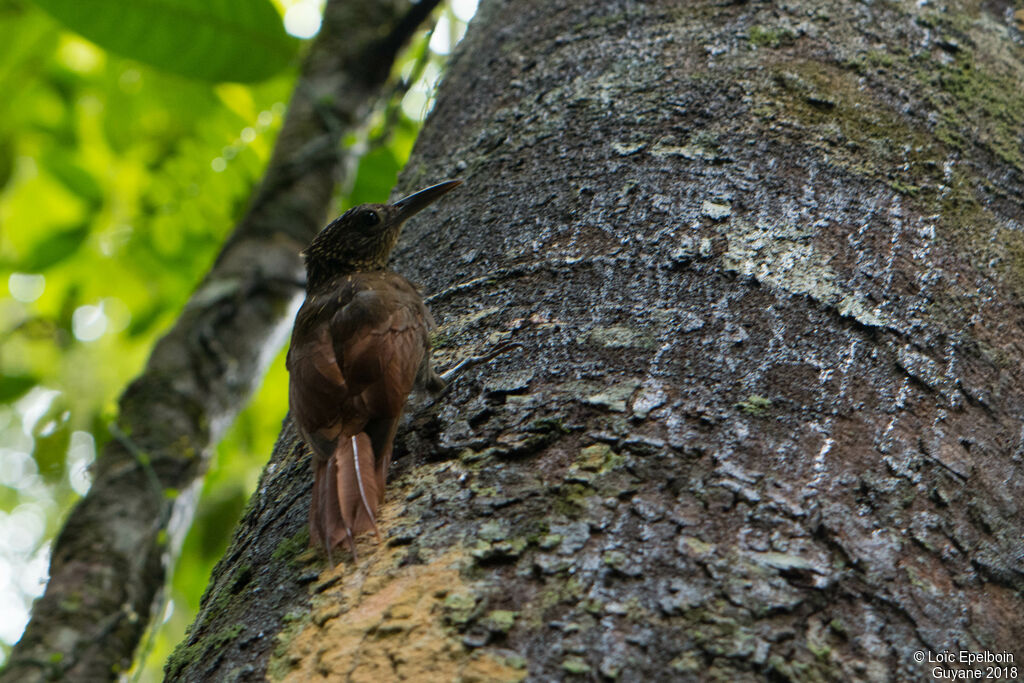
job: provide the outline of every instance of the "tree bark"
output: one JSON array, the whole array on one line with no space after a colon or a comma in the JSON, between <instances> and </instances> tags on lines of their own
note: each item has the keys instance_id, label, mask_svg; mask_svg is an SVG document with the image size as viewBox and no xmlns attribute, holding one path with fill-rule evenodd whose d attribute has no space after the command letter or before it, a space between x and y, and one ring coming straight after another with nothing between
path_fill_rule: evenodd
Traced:
<instances>
[{"instance_id":1,"label":"tree bark","mask_svg":"<svg viewBox=\"0 0 1024 683\"><path fill-rule=\"evenodd\" d=\"M553 680L565 678L644 680L924 680L967 664L929 661L961 650L1020 667L1024 640L1022 361L1024 126L1024 17L1007 2L571 2L484 0L457 54L400 184L405 191L457 175L467 184L407 227L393 267L423 285L440 325L434 358L441 367L510 339L524 346L462 376L444 398L416 402L398 438L398 460L383 513L384 543L363 540L358 555L331 569L307 546L308 454L288 423L230 550L216 570L190 635L167 668L170 680L219 680L233 676L296 680Z\"/></svg>"},{"instance_id":2,"label":"tree bark","mask_svg":"<svg viewBox=\"0 0 1024 683\"><path fill-rule=\"evenodd\" d=\"M90 681L112 679L130 666L133 653L150 620L152 604L163 585L167 567L190 523L207 458L279 349L301 293L302 267L298 252L322 226L345 157L340 147L342 137L359 129L378 102L398 48L437 2L421 2L412 9L399 0L383 0L371 3L328 2L322 28L303 65L292 102L263 181L250 206L174 327L158 342L144 371L121 396L119 418L97 461L90 491L73 509L54 545L47 591L34 607L32 618L0 676L3 683L59 679Z\"/></svg>"}]
</instances>

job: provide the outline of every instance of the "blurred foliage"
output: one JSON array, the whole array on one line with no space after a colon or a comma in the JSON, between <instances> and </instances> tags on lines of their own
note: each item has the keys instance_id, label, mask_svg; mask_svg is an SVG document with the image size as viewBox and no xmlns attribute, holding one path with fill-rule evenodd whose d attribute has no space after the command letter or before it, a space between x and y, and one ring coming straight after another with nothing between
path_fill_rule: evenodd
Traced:
<instances>
[{"instance_id":1,"label":"blurred foliage","mask_svg":"<svg viewBox=\"0 0 1024 683\"><path fill-rule=\"evenodd\" d=\"M169 72L201 80L250 82L262 80L279 72L292 63L298 42L286 33L279 14L269 0L249 0L231 3L212 3L207 0L158 0L147 2L124 2L120 0L34 0L71 30L99 44L111 52L138 60Z\"/></svg>"},{"instance_id":2,"label":"blurred foliage","mask_svg":"<svg viewBox=\"0 0 1024 683\"><path fill-rule=\"evenodd\" d=\"M141 368L155 339L173 320L242 210L267 160L295 75L293 71L254 86L199 84L109 54L69 32L29 1L0 0L0 34L7 39L0 49L0 226L0 310L0 611L0 645L3 657L24 626L31 599L40 593L47 569L49 544L72 502L89 488L88 467L104 442L120 391ZM228 488L210 492L218 499L246 495L284 413L283 401L261 403L232 434L232 454L219 459L242 471ZM203 549L181 563L207 567L218 551ZM262 440L253 437L255 424L264 424L270 435ZM185 589L199 594L206 580Z\"/></svg>"},{"instance_id":3,"label":"blurred foliage","mask_svg":"<svg viewBox=\"0 0 1024 683\"><path fill-rule=\"evenodd\" d=\"M268 159L296 74L294 66L259 84L239 85L185 79L113 54L67 30L29 0L0 0L0 93L0 324L0 615L0 664L24 628L31 600L43 591L50 543L72 503L90 487L88 468L107 439L119 394L142 367L155 340L171 324L244 209ZM281 355L219 448L203 484L195 519L176 563L161 626L148 641L141 680L160 680L162 663L192 619L214 563L218 559L272 449L287 407L287 377ZM357 170L339 196L337 211L356 203L385 199L410 152L444 60L475 8L475 0L453 0L434 33L421 35L396 66L394 101L376 114L369 128L345 143L361 156ZM306 18L315 0L279 0L279 10L302 9Z\"/></svg>"}]
</instances>

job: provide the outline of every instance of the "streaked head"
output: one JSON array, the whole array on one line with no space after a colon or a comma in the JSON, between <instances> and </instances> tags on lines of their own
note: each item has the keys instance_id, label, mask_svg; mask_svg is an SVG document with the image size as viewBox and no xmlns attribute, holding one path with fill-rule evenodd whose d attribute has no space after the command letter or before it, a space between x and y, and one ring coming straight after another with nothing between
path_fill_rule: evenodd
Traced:
<instances>
[{"instance_id":1,"label":"streaked head","mask_svg":"<svg viewBox=\"0 0 1024 683\"><path fill-rule=\"evenodd\" d=\"M347 272L378 270L385 268L390 253L397 241L405 221L463 182L457 180L448 180L419 191L390 204L364 204L352 208L326 226L303 252L306 265L308 283L313 284Z\"/></svg>"}]
</instances>

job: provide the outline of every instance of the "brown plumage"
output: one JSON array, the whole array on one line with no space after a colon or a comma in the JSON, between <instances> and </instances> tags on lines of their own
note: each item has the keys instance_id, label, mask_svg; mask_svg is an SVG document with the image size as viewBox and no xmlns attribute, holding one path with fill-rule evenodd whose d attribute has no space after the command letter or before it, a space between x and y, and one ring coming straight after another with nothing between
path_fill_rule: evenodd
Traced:
<instances>
[{"instance_id":1,"label":"brown plumage","mask_svg":"<svg viewBox=\"0 0 1024 683\"><path fill-rule=\"evenodd\" d=\"M462 182L453 179L422 191L390 205L374 204L355 207L323 229L304 252L307 272L307 297L297 315L287 358L291 415L305 441L313 449L314 483L310 513L311 542L324 546L333 565L332 549L344 542L355 553L355 536L366 531L377 532L376 512L383 499L395 432L408 395L415 385L437 392L445 383L430 367L428 334L434 323L417 289L403 277L384 268L405 220Z\"/></svg>"}]
</instances>

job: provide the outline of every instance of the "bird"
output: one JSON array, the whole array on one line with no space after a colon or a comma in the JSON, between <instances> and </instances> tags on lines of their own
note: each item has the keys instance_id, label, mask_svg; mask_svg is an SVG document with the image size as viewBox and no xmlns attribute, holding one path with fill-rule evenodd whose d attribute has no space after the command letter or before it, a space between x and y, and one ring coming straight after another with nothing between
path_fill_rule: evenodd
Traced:
<instances>
[{"instance_id":1,"label":"bird","mask_svg":"<svg viewBox=\"0 0 1024 683\"><path fill-rule=\"evenodd\" d=\"M350 209L322 229L302 253L306 271L306 297L296 316L287 357L290 414L301 436L313 453L314 480L309 516L310 544L323 546L333 567L333 550L344 543L355 557L355 537L371 530L380 538L376 515L383 498L398 423L409 395L415 386L436 393L444 389L447 382L431 367L429 333L435 324L417 288L404 277L387 269L388 258L406 220L461 184L461 179L443 181L390 204L363 204Z\"/></svg>"}]
</instances>

